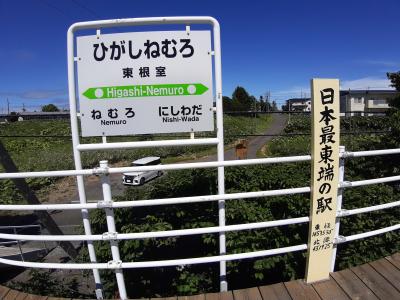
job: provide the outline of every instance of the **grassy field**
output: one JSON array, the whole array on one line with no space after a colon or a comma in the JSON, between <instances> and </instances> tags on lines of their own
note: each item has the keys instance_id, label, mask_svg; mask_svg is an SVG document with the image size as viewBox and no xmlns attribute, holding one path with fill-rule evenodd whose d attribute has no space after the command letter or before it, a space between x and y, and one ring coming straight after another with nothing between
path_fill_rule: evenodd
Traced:
<instances>
[{"instance_id":1,"label":"grassy field","mask_svg":"<svg viewBox=\"0 0 400 300\"><path fill-rule=\"evenodd\" d=\"M340 145L344 145L347 151L359 151L373 149L384 149L386 146L383 140L386 136L382 133L389 130L390 125L386 116L373 116L371 117L361 117L341 118L341 128ZM276 138L266 144L261 151L257 153L259 157L276 156L306 155L311 153L311 121L310 116L304 115L298 115L292 117L291 123L287 125L284 132L289 135Z\"/></svg>"},{"instance_id":2,"label":"grassy field","mask_svg":"<svg viewBox=\"0 0 400 300\"><path fill-rule=\"evenodd\" d=\"M74 169L70 125L69 120L33 120L0 125L0 141L20 171L36 171L70 169ZM215 151L215 147L205 146L195 147L172 147L145 149L98 151L86 152L82 154L82 163L85 168L97 166L100 160L108 160L111 164L123 161L131 161L138 158L151 155L160 156L166 162L171 162L188 159L192 159L210 154ZM265 131L270 123L271 117L261 116L257 118L224 116L224 125L225 145L228 145L237 139L236 135L261 133ZM13 203L23 201L10 180L2 180L0 184L0 203ZM188 137L188 133L170 135L151 135L120 137L109 137L108 142L185 138ZM55 182L56 178L38 178L26 180L34 190L39 190L50 185ZM85 143L101 142L101 138L83 138L80 142ZM201 133L195 136L215 136L215 132ZM2 173L4 168L0 166Z\"/></svg>"}]
</instances>

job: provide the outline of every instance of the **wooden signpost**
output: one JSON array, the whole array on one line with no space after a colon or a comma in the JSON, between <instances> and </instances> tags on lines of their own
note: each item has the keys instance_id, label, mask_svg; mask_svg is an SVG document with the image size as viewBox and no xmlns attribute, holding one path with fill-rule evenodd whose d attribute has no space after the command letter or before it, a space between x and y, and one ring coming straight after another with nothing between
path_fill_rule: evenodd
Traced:
<instances>
[{"instance_id":1,"label":"wooden signpost","mask_svg":"<svg viewBox=\"0 0 400 300\"><path fill-rule=\"evenodd\" d=\"M333 251L333 245L335 233L335 225L337 205L339 154L339 139L340 135L339 104L340 100L339 89L339 80L335 79L314 79L311 81L312 99L312 164L310 219L309 230L306 278L307 283L328 279L331 268L331 259Z\"/></svg>"}]
</instances>

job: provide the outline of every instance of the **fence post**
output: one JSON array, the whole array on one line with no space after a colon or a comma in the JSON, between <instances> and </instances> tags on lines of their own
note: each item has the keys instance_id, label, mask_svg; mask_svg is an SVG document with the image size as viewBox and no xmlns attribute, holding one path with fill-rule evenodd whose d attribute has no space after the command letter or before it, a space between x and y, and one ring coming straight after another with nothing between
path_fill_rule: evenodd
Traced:
<instances>
[{"instance_id":1,"label":"fence post","mask_svg":"<svg viewBox=\"0 0 400 300\"><path fill-rule=\"evenodd\" d=\"M20 252L21 260L24 261L23 250L22 252L21 241L19 240L17 240L17 242ZM17 235L17 231L15 227L13 227L13 231L15 235Z\"/></svg>"},{"instance_id":2,"label":"fence post","mask_svg":"<svg viewBox=\"0 0 400 300\"><path fill-rule=\"evenodd\" d=\"M108 263L114 265L116 278L119 292L119 297L123 300L127 299L127 295L126 290L125 283L122 270L119 266L121 263L120 254L118 244L118 240L116 239L117 233L115 223L114 214L113 210L111 206L112 202L111 186L110 183L109 174L106 172L101 174L101 179L103 194L104 199L102 205L104 208L106 216L107 226L108 232L103 234L109 237L111 247L112 259L113 261ZM100 168L104 170L108 170L108 161L104 160L100 162Z\"/></svg>"},{"instance_id":3,"label":"fence post","mask_svg":"<svg viewBox=\"0 0 400 300\"><path fill-rule=\"evenodd\" d=\"M219 22L213 22L214 44L215 81L216 89L216 120L218 144L217 145L217 159L220 163L224 161L224 144L223 121L222 75L221 72L221 57L220 34L220 29ZM220 283L220 290L221 292L229 290L226 276L226 261L220 261L220 271L219 275ZM218 176L218 194L221 195L225 194L225 182L224 167L217 167ZM220 227L225 226L226 222L225 209L225 200L218 200L218 208L219 214L218 223ZM225 232L219 232L219 255L226 255L226 237Z\"/></svg>"},{"instance_id":4,"label":"fence post","mask_svg":"<svg viewBox=\"0 0 400 300\"><path fill-rule=\"evenodd\" d=\"M81 154L77 148L80 143L78 124L78 119L76 95L77 91L75 81L76 77L75 76L75 42L74 33L75 29L71 26L67 33L68 81L68 89L70 108L70 117L73 152L75 167L76 170L82 170ZM103 299L103 289L101 281L100 274L98 269L92 269L95 285L95 293L97 299ZM83 176L77 174L76 178L80 203L85 205L86 201L85 186ZM84 230L86 235L92 235L89 217L89 213L87 209L82 209L81 211ZM97 262L93 241L86 241L90 260L93 264Z\"/></svg>"},{"instance_id":5,"label":"fence post","mask_svg":"<svg viewBox=\"0 0 400 300\"><path fill-rule=\"evenodd\" d=\"M339 185L343 184L344 178L344 168L345 158L342 156L345 152L345 146L339 146ZM338 187L337 204L337 212L341 212L342 206L343 188ZM335 268L336 255L337 251L337 244L333 243L333 248L331 266L331 272L333 272ZM340 217L336 217L335 228L335 236L334 241L336 241L339 235L340 225Z\"/></svg>"},{"instance_id":6,"label":"fence post","mask_svg":"<svg viewBox=\"0 0 400 300\"><path fill-rule=\"evenodd\" d=\"M47 246L46 241L43 241L43 246L46 251L46 253L49 253ZM42 234L42 226L43 225L39 224L39 232L41 236Z\"/></svg>"}]
</instances>

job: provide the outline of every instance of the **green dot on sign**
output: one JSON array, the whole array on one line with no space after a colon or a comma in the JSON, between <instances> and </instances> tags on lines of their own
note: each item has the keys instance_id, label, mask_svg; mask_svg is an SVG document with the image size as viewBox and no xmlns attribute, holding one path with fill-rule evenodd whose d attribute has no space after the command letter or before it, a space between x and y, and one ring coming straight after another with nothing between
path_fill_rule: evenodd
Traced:
<instances>
[{"instance_id":1,"label":"green dot on sign","mask_svg":"<svg viewBox=\"0 0 400 300\"><path fill-rule=\"evenodd\" d=\"M192 85L189 85L187 88L188 93L190 94L194 94L196 91L196 86Z\"/></svg>"},{"instance_id":2,"label":"green dot on sign","mask_svg":"<svg viewBox=\"0 0 400 300\"><path fill-rule=\"evenodd\" d=\"M95 90L95 95L98 99L99 98L103 97L103 93L104 94L102 89L98 88Z\"/></svg>"}]
</instances>

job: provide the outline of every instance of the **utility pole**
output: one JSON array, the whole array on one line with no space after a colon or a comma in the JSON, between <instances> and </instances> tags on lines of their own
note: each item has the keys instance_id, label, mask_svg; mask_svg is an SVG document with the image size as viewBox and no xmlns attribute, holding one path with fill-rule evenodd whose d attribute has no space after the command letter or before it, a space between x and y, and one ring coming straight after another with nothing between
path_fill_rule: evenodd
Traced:
<instances>
[{"instance_id":1,"label":"utility pole","mask_svg":"<svg viewBox=\"0 0 400 300\"><path fill-rule=\"evenodd\" d=\"M272 107L271 94L270 90L268 90L268 101L270 102L271 110L272 112Z\"/></svg>"},{"instance_id":2,"label":"utility pole","mask_svg":"<svg viewBox=\"0 0 400 300\"><path fill-rule=\"evenodd\" d=\"M9 100L7 97L7 112L8 116L10 113Z\"/></svg>"}]
</instances>

